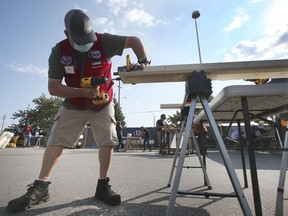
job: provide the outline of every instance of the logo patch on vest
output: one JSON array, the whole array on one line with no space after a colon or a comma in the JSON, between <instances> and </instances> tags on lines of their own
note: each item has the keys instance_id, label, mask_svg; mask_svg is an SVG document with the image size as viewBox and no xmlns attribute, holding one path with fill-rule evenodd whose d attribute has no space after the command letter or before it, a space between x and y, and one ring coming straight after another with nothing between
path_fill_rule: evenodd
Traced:
<instances>
[{"instance_id":1,"label":"logo patch on vest","mask_svg":"<svg viewBox=\"0 0 288 216\"><path fill-rule=\"evenodd\" d=\"M62 56L60 60L60 63L63 65L71 65L72 63L72 57L70 56Z\"/></svg>"},{"instance_id":2,"label":"logo patch on vest","mask_svg":"<svg viewBox=\"0 0 288 216\"><path fill-rule=\"evenodd\" d=\"M74 66L64 66L65 72L67 74L75 74L75 71Z\"/></svg>"},{"instance_id":3,"label":"logo patch on vest","mask_svg":"<svg viewBox=\"0 0 288 216\"><path fill-rule=\"evenodd\" d=\"M98 50L90 50L88 53L89 58L91 58L92 62L92 68L101 67L102 65L101 56L101 52Z\"/></svg>"}]
</instances>

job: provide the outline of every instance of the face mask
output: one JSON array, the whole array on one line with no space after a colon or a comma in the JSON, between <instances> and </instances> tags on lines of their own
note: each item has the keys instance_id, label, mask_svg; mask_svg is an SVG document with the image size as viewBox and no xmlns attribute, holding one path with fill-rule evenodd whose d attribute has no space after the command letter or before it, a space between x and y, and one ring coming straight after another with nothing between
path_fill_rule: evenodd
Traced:
<instances>
[{"instance_id":1,"label":"face mask","mask_svg":"<svg viewBox=\"0 0 288 216\"><path fill-rule=\"evenodd\" d=\"M73 46L73 48L78 51L81 52L88 52L92 47L94 43L90 43L83 45L77 45L74 41Z\"/></svg>"}]
</instances>

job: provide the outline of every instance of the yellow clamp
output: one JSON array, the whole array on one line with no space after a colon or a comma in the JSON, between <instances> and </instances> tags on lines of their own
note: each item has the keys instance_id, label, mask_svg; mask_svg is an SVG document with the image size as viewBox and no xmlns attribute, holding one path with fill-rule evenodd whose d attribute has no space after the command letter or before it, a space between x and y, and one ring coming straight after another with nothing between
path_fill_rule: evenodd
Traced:
<instances>
[{"instance_id":1,"label":"yellow clamp","mask_svg":"<svg viewBox=\"0 0 288 216\"><path fill-rule=\"evenodd\" d=\"M262 85L268 82L270 80L268 79L258 79L253 82L257 85Z\"/></svg>"},{"instance_id":2,"label":"yellow clamp","mask_svg":"<svg viewBox=\"0 0 288 216\"><path fill-rule=\"evenodd\" d=\"M129 72L131 71L131 66L130 55L128 55L130 54L126 55L126 71Z\"/></svg>"}]
</instances>

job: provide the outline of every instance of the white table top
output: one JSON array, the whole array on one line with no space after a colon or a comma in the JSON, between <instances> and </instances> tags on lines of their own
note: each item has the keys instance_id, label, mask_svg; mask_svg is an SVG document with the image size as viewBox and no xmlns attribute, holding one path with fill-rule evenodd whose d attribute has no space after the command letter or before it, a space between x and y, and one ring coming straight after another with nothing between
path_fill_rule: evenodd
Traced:
<instances>
[{"instance_id":1,"label":"white table top","mask_svg":"<svg viewBox=\"0 0 288 216\"><path fill-rule=\"evenodd\" d=\"M183 104L177 103L173 104L160 104L160 109L181 109L183 106ZM202 104L200 103L196 103L196 109L200 109L202 108ZM185 106L186 107L190 106L190 103L186 103Z\"/></svg>"},{"instance_id":2,"label":"white table top","mask_svg":"<svg viewBox=\"0 0 288 216\"><path fill-rule=\"evenodd\" d=\"M225 122L229 122L232 118L234 114L237 110L242 110L241 97L246 96L247 98L250 113L264 117L272 116L272 115L281 113L288 112L288 83L280 83L278 84L252 85L238 85L225 87L209 104L214 117L216 121ZM195 117L196 124L202 120L207 120L206 116L203 110ZM238 112L236 119L241 121L243 120L243 116L242 112Z\"/></svg>"}]
</instances>

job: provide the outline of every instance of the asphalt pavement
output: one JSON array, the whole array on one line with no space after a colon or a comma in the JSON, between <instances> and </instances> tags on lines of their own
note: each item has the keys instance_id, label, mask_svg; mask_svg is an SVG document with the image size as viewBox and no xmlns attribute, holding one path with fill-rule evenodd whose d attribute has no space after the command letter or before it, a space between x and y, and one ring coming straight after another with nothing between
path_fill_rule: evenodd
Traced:
<instances>
[{"instance_id":1,"label":"asphalt pavement","mask_svg":"<svg viewBox=\"0 0 288 216\"><path fill-rule=\"evenodd\" d=\"M38 176L41 165L44 148L10 148L8 149L0 149L0 215L43 215L47 216L54 215L84 216L88 215L115 216L164 216L168 206L171 188L167 186L172 166L174 155L161 155L158 151L146 152L131 150L124 152L115 152L113 158L109 176L112 189L121 195L122 201L121 206L111 207L93 199L99 171L98 149L65 149L51 176L50 193L50 201L36 206L23 212L10 214L5 210L9 200L16 198L26 193L27 185L33 182ZM281 153L264 153L256 152L256 159L263 215L269 216L274 215L288 215L288 194L287 190L282 193L277 192L281 159ZM184 195L177 194L173 215L181 216L194 215L201 216L244 215L236 197L211 197ZM207 174L212 187L210 192L232 194L234 191L219 152L215 149L210 149L207 156ZM203 172L200 168L190 168L193 166L200 166L196 154L189 154L185 159L185 165L191 167L188 169L183 167L179 190L184 191L204 191L208 189L204 184ZM243 173L240 152L236 150L229 150L229 154L252 213L255 215L250 173L247 152L246 161L248 181L248 188L244 187Z\"/></svg>"}]
</instances>

